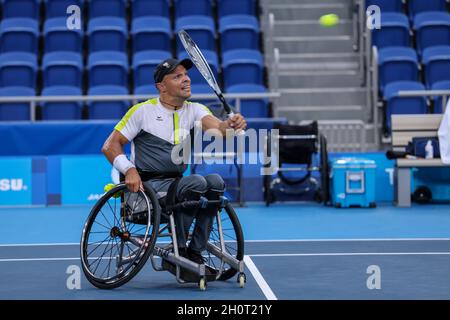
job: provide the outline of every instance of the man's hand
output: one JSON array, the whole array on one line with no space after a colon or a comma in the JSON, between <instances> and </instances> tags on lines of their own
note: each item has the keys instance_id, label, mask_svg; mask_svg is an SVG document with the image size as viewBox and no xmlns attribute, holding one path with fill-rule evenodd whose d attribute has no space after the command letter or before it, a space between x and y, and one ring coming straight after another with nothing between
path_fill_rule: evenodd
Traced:
<instances>
[{"instance_id":1,"label":"man's hand","mask_svg":"<svg viewBox=\"0 0 450 320\"><path fill-rule=\"evenodd\" d=\"M231 117L226 120L228 124L228 126L234 129L235 130L245 130L247 125L245 120L243 116L241 114L237 113L238 114L235 114Z\"/></svg>"},{"instance_id":2,"label":"man's hand","mask_svg":"<svg viewBox=\"0 0 450 320\"><path fill-rule=\"evenodd\" d=\"M140 190L144 191L143 185L139 174L136 169L137 168L130 168L126 173L125 178L125 182L128 188L131 192L137 192Z\"/></svg>"}]
</instances>

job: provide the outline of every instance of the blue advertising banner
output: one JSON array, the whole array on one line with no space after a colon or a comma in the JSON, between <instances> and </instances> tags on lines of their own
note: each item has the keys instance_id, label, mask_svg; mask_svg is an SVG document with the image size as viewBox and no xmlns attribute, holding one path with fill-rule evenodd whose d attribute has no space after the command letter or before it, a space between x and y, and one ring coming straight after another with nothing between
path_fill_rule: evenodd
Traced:
<instances>
[{"instance_id":1,"label":"blue advertising banner","mask_svg":"<svg viewBox=\"0 0 450 320\"><path fill-rule=\"evenodd\" d=\"M32 158L10 158L0 158L0 205L31 205L33 197L32 188Z\"/></svg>"}]
</instances>

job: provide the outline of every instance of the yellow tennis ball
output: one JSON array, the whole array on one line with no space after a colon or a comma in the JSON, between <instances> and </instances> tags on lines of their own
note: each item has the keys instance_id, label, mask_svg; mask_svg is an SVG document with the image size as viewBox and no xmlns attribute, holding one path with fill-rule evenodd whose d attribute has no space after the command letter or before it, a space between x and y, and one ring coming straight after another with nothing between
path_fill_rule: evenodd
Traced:
<instances>
[{"instance_id":1,"label":"yellow tennis ball","mask_svg":"<svg viewBox=\"0 0 450 320\"><path fill-rule=\"evenodd\" d=\"M331 27L336 25L339 21L339 17L335 14L328 14L321 16L319 21L321 26L326 27Z\"/></svg>"},{"instance_id":2,"label":"yellow tennis ball","mask_svg":"<svg viewBox=\"0 0 450 320\"><path fill-rule=\"evenodd\" d=\"M109 183L104 186L104 192L106 193L110 191L110 190L116 186L116 185L112 183ZM120 195L120 193L117 193L113 195L114 198L118 198Z\"/></svg>"}]
</instances>

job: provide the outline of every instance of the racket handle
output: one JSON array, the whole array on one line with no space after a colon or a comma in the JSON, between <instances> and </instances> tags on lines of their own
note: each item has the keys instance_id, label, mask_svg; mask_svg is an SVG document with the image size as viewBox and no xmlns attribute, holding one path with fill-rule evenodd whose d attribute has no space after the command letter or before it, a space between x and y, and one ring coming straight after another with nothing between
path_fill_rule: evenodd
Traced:
<instances>
[{"instance_id":1,"label":"racket handle","mask_svg":"<svg viewBox=\"0 0 450 320\"><path fill-rule=\"evenodd\" d=\"M245 135L245 130L238 129L240 130L235 130L235 135L240 136ZM228 113L228 118L230 118L235 115L233 112L229 112L231 113Z\"/></svg>"}]
</instances>

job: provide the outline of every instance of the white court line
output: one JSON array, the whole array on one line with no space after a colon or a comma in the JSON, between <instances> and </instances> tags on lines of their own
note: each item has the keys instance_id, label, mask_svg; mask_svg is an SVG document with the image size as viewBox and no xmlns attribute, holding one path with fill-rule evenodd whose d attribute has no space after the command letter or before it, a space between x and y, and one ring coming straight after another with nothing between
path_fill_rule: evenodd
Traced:
<instances>
[{"instance_id":1,"label":"white court line","mask_svg":"<svg viewBox=\"0 0 450 320\"><path fill-rule=\"evenodd\" d=\"M244 262L246 266L249 270L253 276L260 288L263 292L267 300L278 300L277 298L263 277L249 256L245 255L244 258Z\"/></svg>"},{"instance_id":2,"label":"white court line","mask_svg":"<svg viewBox=\"0 0 450 320\"><path fill-rule=\"evenodd\" d=\"M350 253L303 253L281 254L251 254L248 256L255 257L275 257L306 256L365 256L388 255L450 255L450 252L354 252Z\"/></svg>"}]
</instances>

